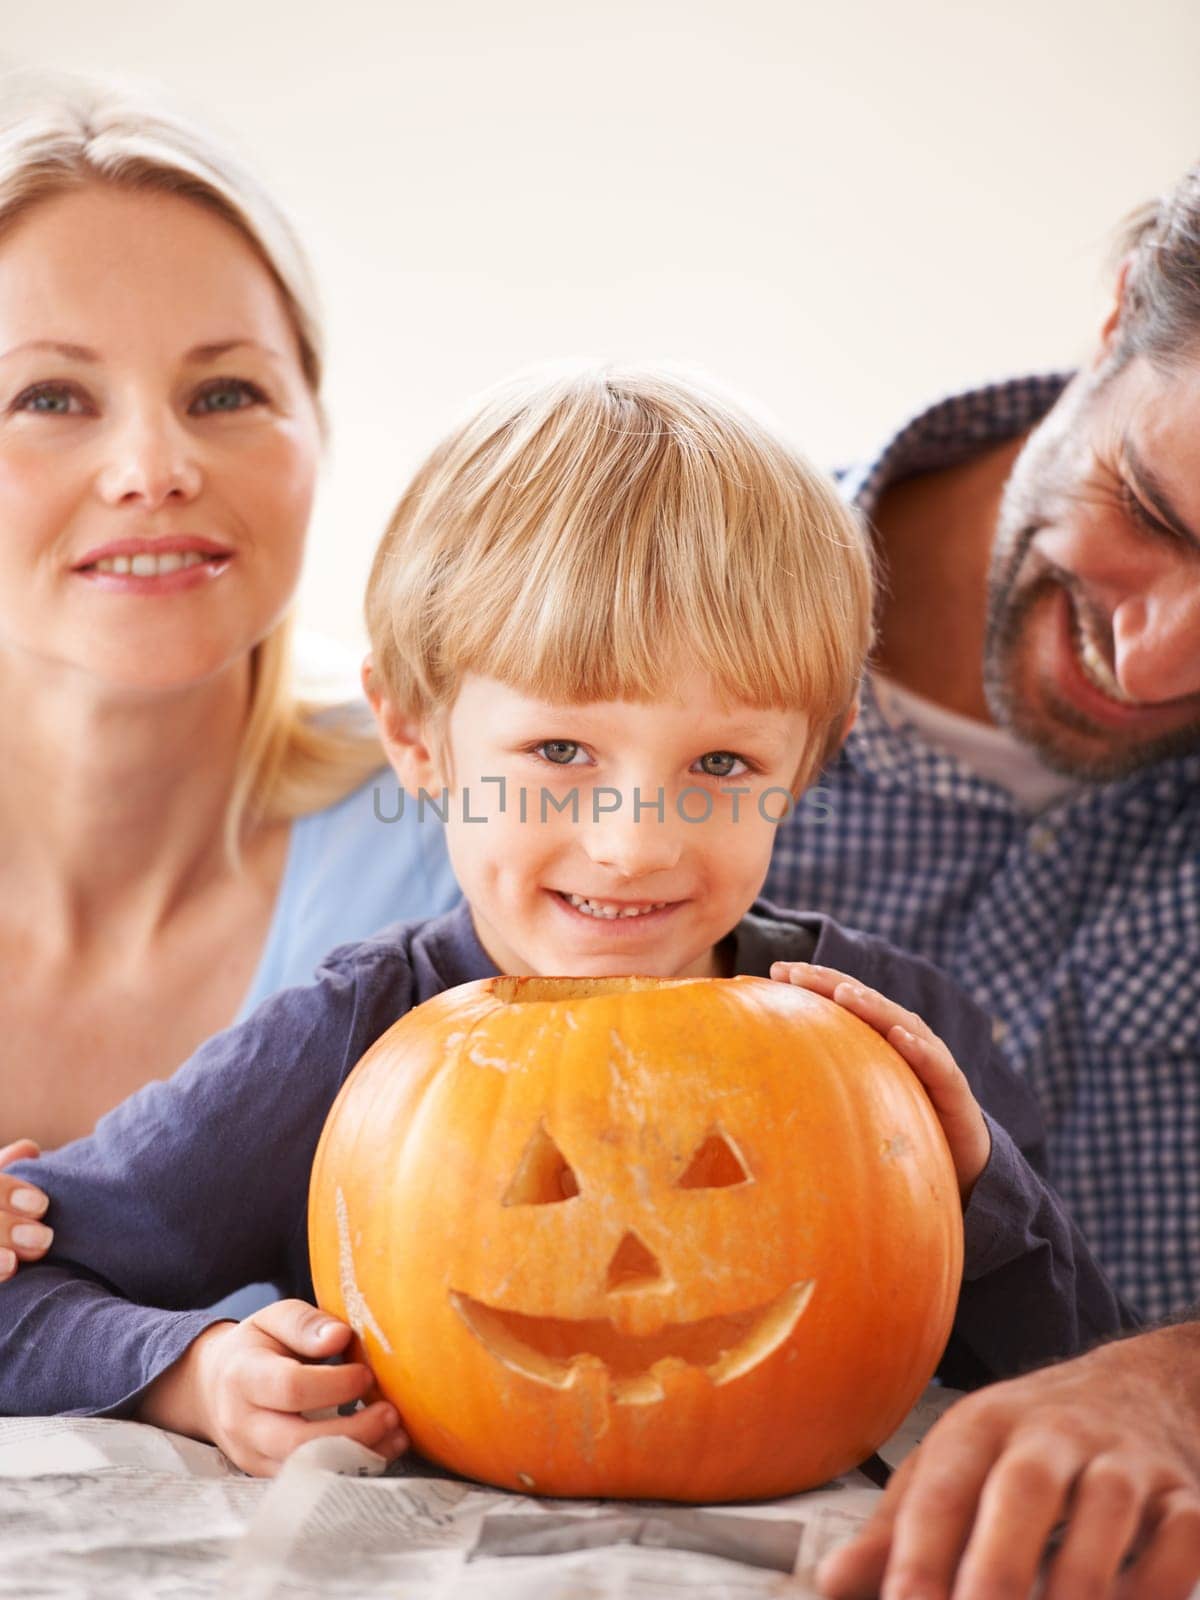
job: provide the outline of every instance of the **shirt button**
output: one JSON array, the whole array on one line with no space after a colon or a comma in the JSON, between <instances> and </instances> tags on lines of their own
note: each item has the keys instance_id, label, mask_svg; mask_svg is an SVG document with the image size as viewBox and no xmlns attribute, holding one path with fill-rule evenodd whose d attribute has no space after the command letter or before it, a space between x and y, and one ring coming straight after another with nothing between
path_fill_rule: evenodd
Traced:
<instances>
[{"instance_id":1,"label":"shirt button","mask_svg":"<svg viewBox=\"0 0 1200 1600\"><path fill-rule=\"evenodd\" d=\"M1040 855L1046 854L1055 846L1056 836L1052 829L1044 825L1037 825L1030 829L1028 836L1029 845L1034 852Z\"/></svg>"},{"instance_id":2,"label":"shirt button","mask_svg":"<svg viewBox=\"0 0 1200 1600\"><path fill-rule=\"evenodd\" d=\"M991 1032L991 1036L994 1043L998 1045L1002 1044L1007 1034L1008 1030L1007 1025L999 1018L993 1020Z\"/></svg>"}]
</instances>

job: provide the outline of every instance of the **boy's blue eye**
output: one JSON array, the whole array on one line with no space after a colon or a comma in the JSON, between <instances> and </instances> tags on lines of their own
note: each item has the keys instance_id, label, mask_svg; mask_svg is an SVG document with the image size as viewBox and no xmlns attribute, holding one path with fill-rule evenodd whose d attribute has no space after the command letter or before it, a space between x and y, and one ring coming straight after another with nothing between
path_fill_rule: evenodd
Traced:
<instances>
[{"instance_id":1,"label":"boy's blue eye","mask_svg":"<svg viewBox=\"0 0 1200 1600\"><path fill-rule=\"evenodd\" d=\"M699 765L707 775L719 778L724 778L736 775L733 769L739 764L745 769L745 764L740 757L731 752L717 751L707 753L699 759Z\"/></svg>"},{"instance_id":2,"label":"boy's blue eye","mask_svg":"<svg viewBox=\"0 0 1200 1600\"><path fill-rule=\"evenodd\" d=\"M544 742L536 747L537 753L543 755L545 759L555 764L566 765L572 763L580 747L578 743L571 741L555 740Z\"/></svg>"}]
</instances>

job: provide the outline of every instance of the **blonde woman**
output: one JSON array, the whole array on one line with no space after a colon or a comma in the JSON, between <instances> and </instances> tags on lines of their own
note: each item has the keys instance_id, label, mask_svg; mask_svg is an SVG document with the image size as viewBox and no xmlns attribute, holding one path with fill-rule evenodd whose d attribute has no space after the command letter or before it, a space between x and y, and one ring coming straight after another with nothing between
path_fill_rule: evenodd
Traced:
<instances>
[{"instance_id":1,"label":"blonde woman","mask_svg":"<svg viewBox=\"0 0 1200 1600\"><path fill-rule=\"evenodd\" d=\"M438 829L374 800L383 755L355 706L314 710L291 687L289 620L321 452L321 341L308 269L285 219L258 187L194 128L102 85L0 80L0 857L0 1163L47 1148L88 1133L99 1117L147 1080L166 1076L200 1044L278 988L306 980L329 947L397 919L435 914L457 898ZM40 1193L0 1173L0 1279L48 1245Z\"/></svg>"}]
</instances>

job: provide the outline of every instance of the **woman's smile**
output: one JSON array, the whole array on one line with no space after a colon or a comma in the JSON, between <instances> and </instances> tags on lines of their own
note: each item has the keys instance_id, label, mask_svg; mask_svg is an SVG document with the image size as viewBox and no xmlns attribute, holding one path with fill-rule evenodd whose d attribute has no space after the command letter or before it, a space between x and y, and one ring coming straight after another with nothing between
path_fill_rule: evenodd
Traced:
<instances>
[{"instance_id":1,"label":"woman's smile","mask_svg":"<svg viewBox=\"0 0 1200 1600\"><path fill-rule=\"evenodd\" d=\"M234 559L234 551L211 540L187 536L147 540L130 539L110 542L89 552L82 561L72 568L72 572L101 591L140 595L168 594L196 588L212 582L227 571Z\"/></svg>"}]
</instances>

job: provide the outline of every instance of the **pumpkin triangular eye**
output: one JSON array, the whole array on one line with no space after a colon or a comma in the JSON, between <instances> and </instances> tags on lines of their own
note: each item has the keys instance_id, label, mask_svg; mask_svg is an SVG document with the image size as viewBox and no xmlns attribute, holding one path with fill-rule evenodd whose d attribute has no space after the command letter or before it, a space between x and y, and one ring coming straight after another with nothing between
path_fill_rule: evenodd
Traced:
<instances>
[{"instance_id":1,"label":"pumpkin triangular eye","mask_svg":"<svg viewBox=\"0 0 1200 1600\"><path fill-rule=\"evenodd\" d=\"M714 1126L699 1145L677 1183L680 1188L706 1188L734 1186L752 1181L748 1168L732 1140L719 1128Z\"/></svg>"},{"instance_id":2,"label":"pumpkin triangular eye","mask_svg":"<svg viewBox=\"0 0 1200 1600\"><path fill-rule=\"evenodd\" d=\"M539 1122L525 1149L517 1170L502 1200L503 1206L559 1203L578 1195L579 1187L574 1172L543 1123Z\"/></svg>"}]
</instances>

